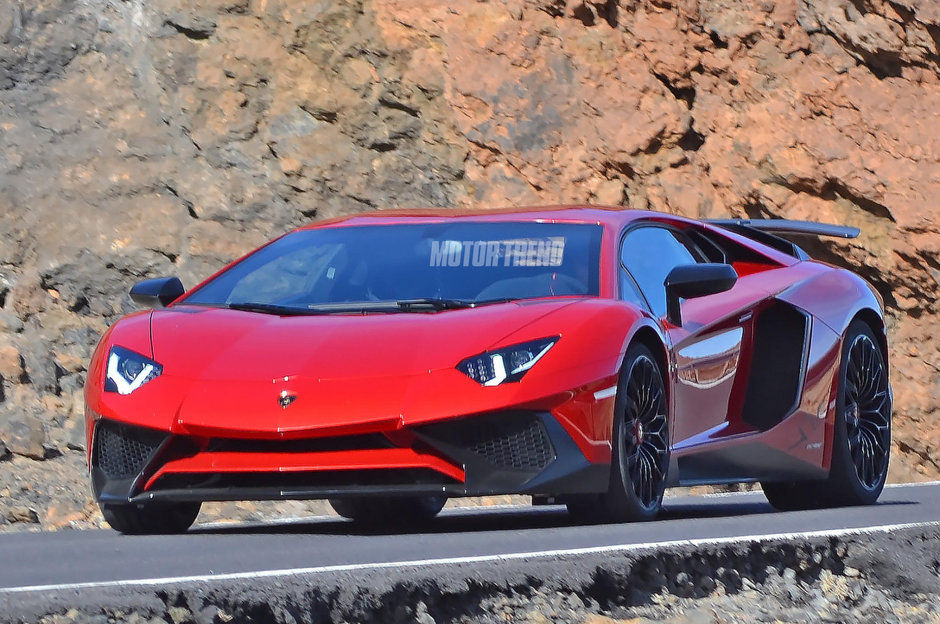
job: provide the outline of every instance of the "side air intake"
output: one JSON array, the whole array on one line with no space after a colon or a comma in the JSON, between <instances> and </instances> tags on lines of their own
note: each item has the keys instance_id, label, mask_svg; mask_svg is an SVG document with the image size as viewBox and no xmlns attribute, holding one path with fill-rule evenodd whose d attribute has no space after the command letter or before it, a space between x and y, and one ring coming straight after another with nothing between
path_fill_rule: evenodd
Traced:
<instances>
[{"instance_id":1,"label":"side air intake","mask_svg":"<svg viewBox=\"0 0 940 624\"><path fill-rule=\"evenodd\" d=\"M743 411L743 420L758 430L764 431L776 426L797 408L804 379L806 354L809 342L810 321L806 314L786 303L778 302L760 312L756 320L754 337L755 343L753 359L751 364Z\"/></svg>"}]
</instances>

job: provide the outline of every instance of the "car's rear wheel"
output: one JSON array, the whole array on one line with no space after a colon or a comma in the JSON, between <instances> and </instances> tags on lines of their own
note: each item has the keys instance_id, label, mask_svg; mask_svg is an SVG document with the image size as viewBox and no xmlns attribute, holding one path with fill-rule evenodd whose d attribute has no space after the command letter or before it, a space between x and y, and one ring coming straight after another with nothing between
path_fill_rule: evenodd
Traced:
<instances>
[{"instance_id":1,"label":"car's rear wheel","mask_svg":"<svg viewBox=\"0 0 940 624\"><path fill-rule=\"evenodd\" d=\"M669 443L666 389L661 372L653 354L644 344L634 344L629 349L619 378L613 427L611 473L607 492L595 497L579 497L568 502L568 510L579 519L620 522L652 520L661 509L669 462Z\"/></svg>"},{"instance_id":2,"label":"car's rear wheel","mask_svg":"<svg viewBox=\"0 0 940 624\"><path fill-rule=\"evenodd\" d=\"M886 480L890 455L892 406L887 369L882 352L870 327L862 321L855 321L850 325L843 343L830 474L826 480L818 481L779 483L762 483L763 491L772 505L782 510L873 504L880 495Z\"/></svg>"},{"instance_id":3,"label":"car's rear wheel","mask_svg":"<svg viewBox=\"0 0 940 624\"><path fill-rule=\"evenodd\" d=\"M444 496L409 496L405 497L374 497L329 499L329 503L337 514L345 518L364 524L375 524L430 520L442 510L448 498Z\"/></svg>"},{"instance_id":4,"label":"car's rear wheel","mask_svg":"<svg viewBox=\"0 0 940 624\"><path fill-rule=\"evenodd\" d=\"M122 533L135 535L150 534L171 534L185 532L193 523L198 515L201 505L198 501L194 503L155 503L114 505L110 504L102 505L101 510L105 519L112 528Z\"/></svg>"}]
</instances>

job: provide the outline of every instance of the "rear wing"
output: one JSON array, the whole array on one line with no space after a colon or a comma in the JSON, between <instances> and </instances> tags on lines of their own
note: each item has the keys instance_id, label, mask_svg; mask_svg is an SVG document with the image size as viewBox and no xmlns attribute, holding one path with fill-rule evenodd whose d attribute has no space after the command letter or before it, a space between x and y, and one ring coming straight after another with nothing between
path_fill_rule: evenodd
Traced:
<instances>
[{"instance_id":1,"label":"rear wing","mask_svg":"<svg viewBox=\"0 0 940 624\"><path fill-rule=\"evenodd\" d=\"M782 252L802 260L809 259L809 255L794 243L777 235L802 235L836 237L851 239L859 236L860 230L854 227L795 220L773 219L714 219L703 222L732 231Z\"/></svg>"},{"instance_id":2,"label":"rear wing","mask_svg":"<svg viewBox=\"0 0 940 624\"><path fill-rule=\"evenodd\" d=\"M795 220L773 219L754 220L748 219L725 219L723 220L707 220L708 223L729 229L746 228L772 233L783 234L797 234L849 238L855 238L859 236L860 230L854 227Z\"/></svg>"}]
</instances>

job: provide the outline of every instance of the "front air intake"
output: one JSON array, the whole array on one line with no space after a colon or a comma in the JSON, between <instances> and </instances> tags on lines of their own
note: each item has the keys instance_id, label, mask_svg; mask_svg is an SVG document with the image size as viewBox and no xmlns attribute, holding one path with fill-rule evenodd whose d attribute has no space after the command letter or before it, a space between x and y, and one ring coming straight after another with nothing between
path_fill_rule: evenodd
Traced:
<instances>
[{"instance_id":1,"label":"front air intake","mask_svg":"<svg viewBox=\"0 0 940 624\"><path fill-rule=\"evenodd\" d=\"M494 467L528 471L544 469L555 457L554 449L544 425L538 415L522 412L509 412L468 418L421 427L417 431L433 446L437 441L450 448L461 449L483 458Z\"/></svg>"},{"instance_id":2,"label":"front air intake","mask_svg":"<svg viewBox=\"0 0 940 624\"><path fill-rule=\"evenodd\" d=\"M140 473L168 435L155 430L133 427L103 420L98 423L95 430L95 464L109 479L127 479Z\"/></svg>"}]
</instances>

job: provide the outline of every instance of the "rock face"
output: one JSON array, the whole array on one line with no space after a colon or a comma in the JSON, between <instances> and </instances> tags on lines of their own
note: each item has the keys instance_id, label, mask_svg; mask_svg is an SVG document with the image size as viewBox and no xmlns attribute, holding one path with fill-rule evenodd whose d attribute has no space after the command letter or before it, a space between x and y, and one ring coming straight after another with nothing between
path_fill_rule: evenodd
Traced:
<instances>
[{"instance_id":1,"label":"rock face","mask_svg":"<svg viewBox=\"0 0 940 624\"><path fill-rule=\"evenodd\" d=\"M863 273L884 296L890 317L896 401L896 451L892 479L940 476L940 340L935 335L940 275L940 10L932 0L605 0L508 0L441 2L430 0L151 0L5 0L0 12L0 449L54 464L82 452L80 392L90 351L107 324L132 308L125 291L139 278L176 273L189 286L270 236L314 219L386 206L492 206L579 202L618 204L695 216L780 216L858 225L864 234L852 242L809 242L811 254Z\"/></svg>"}]
</instances>

